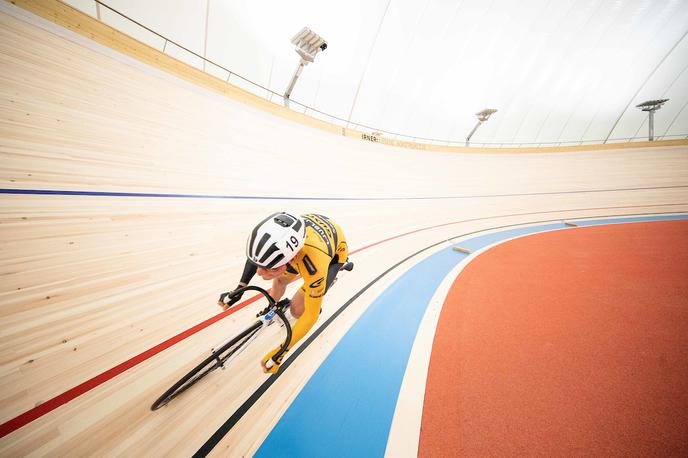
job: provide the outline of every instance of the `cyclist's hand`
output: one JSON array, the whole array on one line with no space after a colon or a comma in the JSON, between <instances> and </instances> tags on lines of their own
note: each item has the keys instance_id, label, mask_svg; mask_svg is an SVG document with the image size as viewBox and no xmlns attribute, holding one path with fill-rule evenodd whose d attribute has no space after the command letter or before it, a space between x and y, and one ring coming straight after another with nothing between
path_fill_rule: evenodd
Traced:
<instances>
[{"instance_id":1,"label":"cyclist's hand","mask_svg":"<svg viewBox=\"0 0 688 458\"><path fill-rule=\"evenodd\" d=\"M218 301L218 305L224 309L222 310L226 310L236 303L242 298L243 292L236 294L233 292L242 287L242 285L238 285L234 291L222 293Z\"/></svg>"}]
</instances>

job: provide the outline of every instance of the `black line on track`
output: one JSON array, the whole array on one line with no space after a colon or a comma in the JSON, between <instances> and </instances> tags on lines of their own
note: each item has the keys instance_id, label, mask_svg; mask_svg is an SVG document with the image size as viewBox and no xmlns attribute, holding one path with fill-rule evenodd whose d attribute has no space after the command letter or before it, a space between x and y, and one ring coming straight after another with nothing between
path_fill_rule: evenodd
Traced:
<instances>
[{"instance_id":1,"label":"black line on track","mask_svg":"<svg viewBox=\"0 0 688 458\"><path fill-rule=\"evenodd\" d=\"M558 221L563 222L562 218L551 219L517 223L492 227L478 230L443 239L412 254L390 267L360 290L346 302L302 343L299 347L280 367L279 371L272 375L255 390L249 397L232 415L199 449L193 456L195 458L207 456L212 450L232 428L248 411L277 379L281 376L296 358L352 303L373 285L397 267L414 257L432 248L456 238L464 237L480 233L499 229ZM625 215L602 215L573 218L564 218L568 220L587 220L595 218L620 218L640 216L671 214L679 215L684 213L678 212L652 212L650 213L636 213Z\"/></svg>"}]
</instances>

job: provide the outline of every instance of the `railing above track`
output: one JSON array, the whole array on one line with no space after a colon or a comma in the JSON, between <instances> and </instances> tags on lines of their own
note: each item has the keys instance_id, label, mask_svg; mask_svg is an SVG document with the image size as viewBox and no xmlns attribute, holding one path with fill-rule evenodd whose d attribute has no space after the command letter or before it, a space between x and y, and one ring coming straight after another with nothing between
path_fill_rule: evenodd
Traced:
<instances>
[{"instance_id":1,"label":"railing above track","mask_svg":"<svg viewBox=\"0 0 688 458\"><path fill-rule=\"evenodd\" d=\"M166 37L124 14L99 0L93 0L98 21L131 35L132 31L125 32L118 25L122 20L104 17L102 8L115 14L115 18L120 18L138 27L139 31L133 37L158 50L209 74L274 103L283 103L283 95L250 80ZM321 111L289 98L289 109L343 128L395 141L453 147L465 147L465 139L449 140L412 136L350 121ZM530 148L594 145L609 143L647 142L647 136L602 139L543 142L471 142L469 146L487 148ZM655 140L669 140L688 139L688 134L655 136Z\"/></svg>"}]
</instances>

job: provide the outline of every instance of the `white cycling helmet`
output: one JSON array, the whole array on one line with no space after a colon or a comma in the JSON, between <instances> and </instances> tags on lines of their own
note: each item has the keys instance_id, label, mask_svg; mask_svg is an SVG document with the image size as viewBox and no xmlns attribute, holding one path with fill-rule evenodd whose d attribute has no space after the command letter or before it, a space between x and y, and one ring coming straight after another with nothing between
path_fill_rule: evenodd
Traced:
<instances>
[{"instance_id":1,"label":"white cycling helmet","mask_svg":"<svg viewBox=\"0 0 688 458\"><path fill-rule=\"evenodd\" d=\"M246 252L247 258L255 265L266 268L274 268L282 266L291 260L302 247L305 239L305 222L299 217L283 212L279 212L271 215L256 226L248 238Z\"/></svg>"}]
</instances>

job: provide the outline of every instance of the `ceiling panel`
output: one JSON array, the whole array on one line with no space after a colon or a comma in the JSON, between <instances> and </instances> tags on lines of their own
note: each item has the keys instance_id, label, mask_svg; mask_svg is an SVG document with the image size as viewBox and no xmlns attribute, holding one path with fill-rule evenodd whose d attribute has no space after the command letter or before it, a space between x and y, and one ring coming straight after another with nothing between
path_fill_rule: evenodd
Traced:
<instances>
[{"instance_id":1,"label":"ceiling panel","mask_svg":"<svg viewBox=\"0 0 688 458\"><path fill-rule=\"evenodd\" d=\"M473 143L587 142L600 139L645 136L648 116L634 107L646 99L665 98L671 99L656 115L657 135L687 134L688 0L387 0L338 2L257 0L110 0L106 3L166 36L243 76L282 95L300 61L289 41L305 25L327 40L329 48L304 70L293 91L291 99L351 122L416 137L462 142L477 121L474 113L487 107L499 110L474 134ZM110 16L110 22L136 36L144 34ZM93 15L93 5L86 0L71 0L74 5Z\"/></svg>"}]
</instances>

